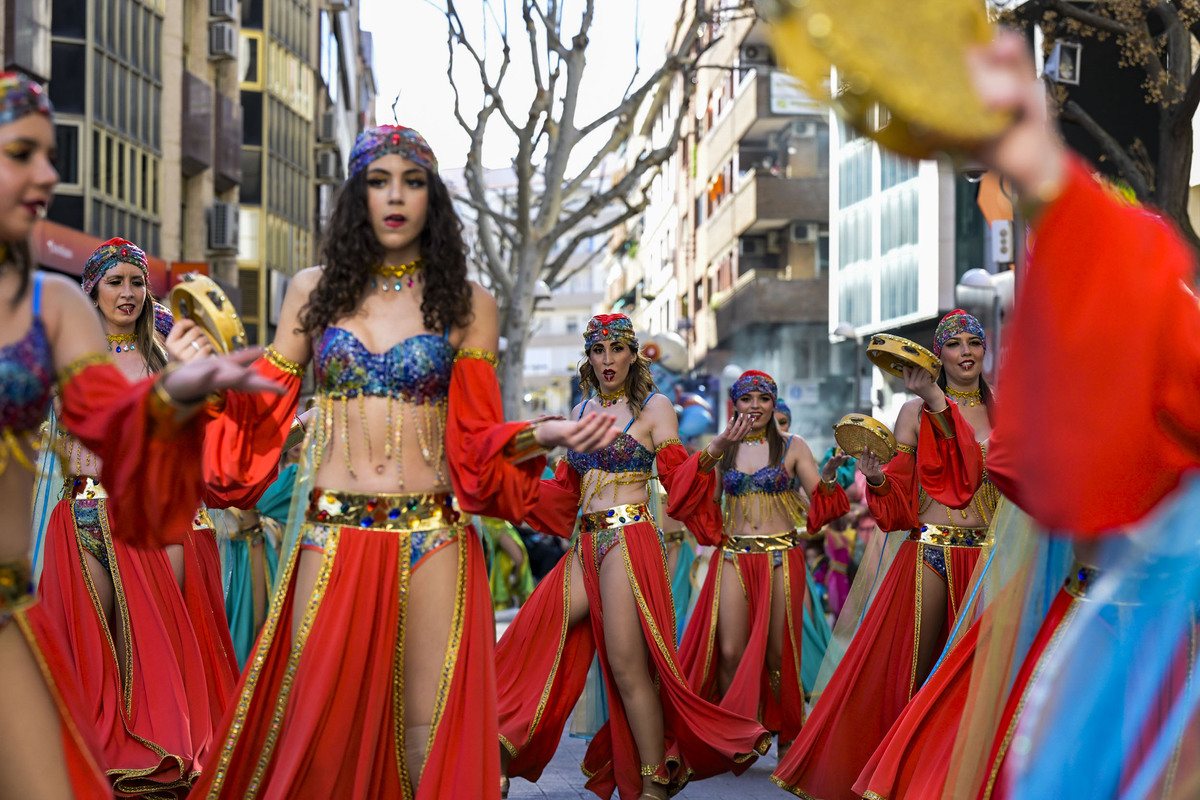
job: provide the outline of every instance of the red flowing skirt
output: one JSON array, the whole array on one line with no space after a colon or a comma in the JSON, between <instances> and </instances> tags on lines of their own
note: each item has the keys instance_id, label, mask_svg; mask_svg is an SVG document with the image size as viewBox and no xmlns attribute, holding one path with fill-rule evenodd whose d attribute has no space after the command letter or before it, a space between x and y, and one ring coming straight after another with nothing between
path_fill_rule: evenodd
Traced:
<instances>
[{"instance_id":1,"label":"red flowing skirt","mask_svg":"<svg viewBox=\"0 0 1200 800\"><path fill-rule=\"evenodd\" d=\"M311 597L297 598L295 585L299 546L289 555L270 612L238 689L237 701L225 718L218 753L193 792L193 798L412 798L404 762L403 652L407 620L407 593L413 565L408 535L402 531L342 527L331 528ZM479 537L467 525L458 534L457 592L451 634L427 756L416 800L473 800L498 797L500 777L493 666L494 627L487 576ZM308 604L294 642L291 631L295 603Z\"/></svg>"},{"instance_id":2,"label":"red flowing skirt","mask_svg":"<svg viewBox=\"0 0 1200 800\"><path fill-rule=\"evenodd\" d=\"M502 742L513 756L508 774L536 779L552 755L567 719L583 689L592 653L599 652L609 702L609 719L590 743L581 769L589 777L585 787L603 799L617 791L623 800L634 800L641 792L641 763L618 690L611 678L603 628L603 605L600 590L600 568L603 558L622 558L640 613L640 622L650 650L650 668L656 677L663 708L667 782L672 793L693 778L702 778L730 771L740 774L769 746L769 735L758 723L697 698L689 686L673 645L675 619L665 555L660 537L652 522L643 522L581 535L575 547L541 583L506 632L497 651L500 697ZM567 626L569 558L579 558L591 612L589 625Z\"/></svg>"},{"instance_id":3,"label":"red flowing skirt","mask_svg":"<svg viewBox=\"0 0 1200 800\"><path fill-rule=\"evenodd\" d=\"M921 581L927 579L921 551L942 549L948 578L947 616L938 633L935 647L941 649L960 609L980 548L938 547L906 540L900 547L873 603L791 750L774 771L771 781L798 796L818 800L857 800L852 788L867 762L916 691L916 644L919 634Z\"/></svg>"},{"instance_id":4,"label":"red flowing skirt","mask_svg":"<svg viewBox=\"0 0 1200 800\"><path fill-rule=\"evenodd\" d=\"M113 793L111 784L102 772L98 762L101 750L92 730L76 723L75 710L82 707L82 700L77 696L76 669L60 651L37 615L29 615L31 608L14 612L11 624L17 626L36 661L56 706L59 715L62 747L73 797L77 800L111 800ZM5 726L10 732L20 729L18 719Z\"/></svg>"},{"instance_id":5,"label":"red flowing skirt","mask_svg":"<svg viewBox=\"0 0 1200 800\"><path fill-rule=\"evenodd\" d=\"M722 585L720 563L711 566L679 648L679 657L691 686L699 696L741 716L758 719L768 730L779 734L780 742L785 744L795 740L804 721L804 692L801 681L801 660L804 608L807 589L806 564L802 546L774 553L738 553L733 557L740 583L732 586ZM732 681L724 696L720 696L718 685L718 611L722 592L741 592L748 604L747 643ZM774 563L776 555L780 556L786 608L778 698L772 688L766 661L772 604Z\"/></svg>"},{"instance_id":6,"label":"red flowing skirt","mask_svg":"<svg viewBox=\"0 0 1200 800\"><path fill-rule=\"evenodd\" d=\"M71 710L77 722L92 728L101 748L101 759L116 791L133 795L149 793L184 795L207 762L217 725L225 711L238 674L225 616L218 549L211 530L190 530L183 536L184 584L181 590L165 550L135 548L111 536L106 499L67 501L57 504L48 523L43 571L38 588L42 601L28 612L40 636L44 634L72 665L81 705ZM124 663L118 668L118 652L84 558L84 542L107 557L114 590L115 619L125 642Z\"/></svg>"}]
</instances>

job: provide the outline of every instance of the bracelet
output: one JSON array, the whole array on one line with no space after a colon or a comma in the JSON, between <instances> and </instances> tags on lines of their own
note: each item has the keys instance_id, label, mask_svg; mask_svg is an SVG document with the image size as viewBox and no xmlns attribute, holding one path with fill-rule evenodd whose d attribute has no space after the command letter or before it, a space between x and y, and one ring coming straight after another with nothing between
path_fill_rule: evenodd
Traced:
<instances>
[{"instance_id":1,"label":"bracelet","mask_svg":"<svg viewBox=\"0 0 1200 800\"><path fill-rule=\"evenodd\" d=\"M283 447L283 452L287 452L293 447L303 441L306 433L303 425L297 417L296 422L290 428L285 440Z\"/></svg>"},{"instance_id":2,"label":"bracelet","mask_svg":"<svg viewBox=\"0 0 1200 800\"><path fill-rule=\"evenodd\" d=\"M504 446L503 453L506 460L513 464L517 464L547 454L550 450L538 443L535 433L541 422L531 423L521 428Z\"/></svg>"},{"instance_id":3,"label":"bracelet","mask_svg":"<svg viewBox=\"0 0 1200 800\"><path fill-rule=\"evenodd\" d=\"M880 497L888 495L890 492L892 487L887 475L883 475L883 482L878 485L873 484L870 480L866 480L866 483L872 493Z\"/></svg>"},{"instance_id":4,"label":"bracelet","mask_svg":"<svg viewBox=\"0 0 1200 800\"><path fill-rule=\"evenodd\" d=\"M932 412L926 407L922 408L928 416L932 425L935 435L943 439L951 439L955 438L955 432L954 427L951 421L948 417L949 405L947 407L937 412Z\"/></svg>"},{"instance_id":5,"label":"bracelet","mask_svg":"<svg viewBox=\"0 0 1200 800\"><path fill-rule=\"evenodd\" d=\"M305 371L305 365L290 360L283 356L276 350L273 344L267 347L264 353L263 358L274 367L285 373L294 377L302 377Z\"/></svg>"},{"instance_id":6,"label":"bracelet","mask_svg":"<svg viewBox=\"0 0 1200 800\"><path fill-rule=\"evenodd\" d=\"M708 473L712 471L716 465L723 457L723 453L717 456L713 456L706 446L700 453L698 458L699 466L699 472L704 473Z\"/></svg>"},{"instance_id":7,"label":"bracelet","mask_svg":"<svg viewBox=\"0 0 1200 800\"><path fill-rule=\"evenodd\" d=\"M164 378L174 370L169 364L157 377L152 384L150 406L152 415L163 421L181 421L185 419L200 406L203 400L199 401L181 402L172 397L163 385Z\"/></svg>"},{"instance_id":8,"label":"bracelet","mask_svg":"<svg viewBox=\"0 0 1200 800\"><path fill-rule=\"evenodd\" d=\"M834 493L838 485L836 478L833 480L826 480L822 475L819 488L823 489L827 493Z\"/></svg>"}]
</instances>

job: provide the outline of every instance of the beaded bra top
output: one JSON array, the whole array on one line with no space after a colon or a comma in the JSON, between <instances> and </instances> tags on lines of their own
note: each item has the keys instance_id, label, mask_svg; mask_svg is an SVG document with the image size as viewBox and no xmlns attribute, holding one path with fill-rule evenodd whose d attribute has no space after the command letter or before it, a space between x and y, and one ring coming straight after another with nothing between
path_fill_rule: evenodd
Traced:
<instances>
[{"instance_id":1,"label":"beaded bra top","mask_svg":"<svg viewBox=\"0 0 1200 800\"><path fill-rule=\"evenodd\" d=\"M655 460L655 454L627 432L635 420L631 418L625 428L610 445L600 450L585 454L569 450L566 455L567 462L581 477L581 508L588 508L593 500L606 487L612 486L614 503L617 485L633 485L648 482ZM579 418L583 417L586 401L581 408Z\"/></svg>"},{"instance_id":2,"label":"beaded bra top","mask_svg":"<svg viewBox=\"0 0 1200 800\"><path fill-rule=\"evenodd\" d=\"M732 468L725 472L723 478L723 488L726 495L735 497L757 492L769 494L778 494L792 490L792 480L782 462L780 464L766 466L753 473L744 473Z\"/></svg>"},{"instance_id":3,"label":"beaded bra top","mask_svg":"<svg viewBox=\"0 0 1200 800\"><path fill-rule=\"evenodd\" d=\"M388 397L411 403L423 404L445 400L448 395L455 350L446 337L433 334L420 334L407 338L381 354L368 350L354 334L342 328L330 326L321 335L314 348L316 377L323 393L335 398L364 396L375 397Z\"/></svg>"},{"instance_id":4,"label":"beaded bra top","mask_svg":"<svg viewBox=\"0 0 1200 800\"><path fill-rule=\"evenodd\" d=\"M40 315L41 303L42 275L36 272L33 277L32 294L33 320L29 330L22 339L0 348L0 474L4 471L11 453L21 464L27 460L16 437L37 429L45 417L50 404L55 375L55 370L51 350Z\"/></svg>"},{"instance_id":5,"label":"beaded bra top","mask_svg":"<svg viewBox=\"0 0 1200 800\"><path fill-rule=\"evenodd\" d=\"M781 511L801 525L807 510L798 493L799 482L789 475L782 459L778 464L765 466L752 473L746 473L731 467L723 472L722 483L726 526L732 523L735 509L740 510L741 518L755 524L769 516Z\"/></svg>"}]
</instances>

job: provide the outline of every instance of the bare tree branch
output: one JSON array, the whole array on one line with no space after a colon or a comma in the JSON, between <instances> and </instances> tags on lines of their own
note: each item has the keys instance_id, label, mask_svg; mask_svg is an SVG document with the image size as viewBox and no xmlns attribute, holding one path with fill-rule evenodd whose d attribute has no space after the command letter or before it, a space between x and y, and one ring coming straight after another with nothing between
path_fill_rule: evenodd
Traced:
<instances>
[{"instance_id":1,"label":"bare tree branch","mask_svg":"<svg viewBox=\"0 0 1200 800\"><path fill-rule=\"evenodd\" d=\"M565 281L569 279L570 275L559 279L559 273L569 260L580 244L588 239L611 230L646 210L647 201L643 200L632 204L626 203L626 207L618 216L607 219L591 228L580 230L571 237L558 256L548 263L541 275L553 289ZM578 271L572 271L572 275Z\"/></svg>"},{"instance_id":2,"label":"bare tree branch","mask_svg":"<svg viewBox=\"0 0 1200 800\"><path fill-rule=\"evenodd\" d=\"M1080 21L1093 28L1121 35L1136 35L1137 31L1110 18L1081 8L1064 0L1050 0L1049 6L1064 16Z\"/></svg>"},{"instance_id":3,"label":"bare tree branch","mask_svg":"<svg viewBox=\"0 0 1200 800\"><path fill-rule=\"evenodd\" d=\"M1063 120L1075 123L1085 130L1101 147L1105 153L1115 164L1129 182L1138 197L1151 197L1152 190L1143 172L1127 151L1074 100L1068 100L1065 104L1061 116Z\"/></svg>"}]
</instances>

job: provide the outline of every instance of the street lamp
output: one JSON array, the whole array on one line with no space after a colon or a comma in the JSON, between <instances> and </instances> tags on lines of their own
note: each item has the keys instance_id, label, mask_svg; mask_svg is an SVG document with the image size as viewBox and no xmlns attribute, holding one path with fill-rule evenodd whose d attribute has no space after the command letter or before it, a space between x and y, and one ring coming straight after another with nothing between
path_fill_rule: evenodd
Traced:
<instances>
[{"instance_id":1,"label":"street lamp","mask_svg":"<svg viewBox=\"0 0 1200 800\"><path fill-rule=\"evenodd\" d=\"M846 321L841 321L835 328L832 334L846 341L853 340L855 356L854 363L854 397L851 410L857 412L862 402L862 395L861 391L862 383L862 355L861 338L853 325Z\"/></svg>"}]
</instances>

